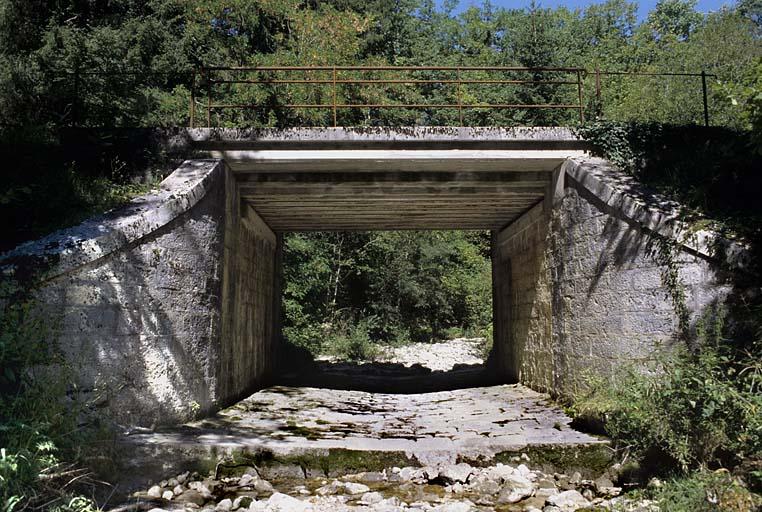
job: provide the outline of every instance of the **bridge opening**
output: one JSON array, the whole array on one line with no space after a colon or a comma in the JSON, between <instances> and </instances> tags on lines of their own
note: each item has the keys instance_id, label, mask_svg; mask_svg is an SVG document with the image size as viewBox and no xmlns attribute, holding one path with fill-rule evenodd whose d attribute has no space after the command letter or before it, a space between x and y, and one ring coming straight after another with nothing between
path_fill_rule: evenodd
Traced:
<instances>
[{"instance_id":1,"label":"bridge opening","mask_svg":"<svg viewBox=\"0 0 762 512\"><path fill-rule=\"evenodd\" d=\"M282 303L282 333L289 353L300 351L312 363L312 384L327 384L346 376L343 386L392 390L404 387L399 380L406 380L416 390L422 381L440 380L439 387L445 385L447 372L454 381L446 384L450 388L467 379L486 378L485 365L492 348L492 308L491 235L489 231L429 230L413 231L304 232L287 233L284 237ZM295 358L285 358L285 374ZM391 379L397 381L385 389L383 383Z\"/></svg>"},{"instance_id":2,"label":"bridge opening","mask_svg":"<svg viewBox=\"0 0 762 512\"><path fill-rule=\"evenodd\" d=\"M347 275L348 267L341 263L352 243L368 257L382 243L403 240L401 250L408 250L425 240L433 243L438 237L471 236L481 241L480 262L486 267L487 287L500 292L494 303L494 373L501 383L518 379L512 345L524 332L515 333L512 325L513 279L511 260L521 262L524 279L515 293L532 293L540 272L534 263L541 260L543 237L538 227L547 224L546 216L562 164L569 158L583 154L583 145L566 129L436 129L418 127L398 129L199 130L194 147L224 161L231 186L227 196L233 218L240 219L236 245L230 253L232 275L229 308L223 315L230 323L230 350L222 376L229 380L230 396L240 396L275 379L283 380L284 371L275 367L275 353L285 351L289 364L300 359L281 343L283 337L303 346L320 345L326 337L349 353L367 339L424 341L440 337L458 322L432 321L437 297L415 297L422 307L408 309L418 323L399 330L404 322L390 322L403 298L401 282L393 282L382 290L364 289L359 275ZM321 264L302 268L290 277L281 273L297 255L299 244L325 244L326 253ZM532 320L539 314L531 299L515 304L524 330L535 332L547 322ZM367 261L364 267L385 279L396 270L387 261ZM388 294L385 308L363 311L363 301L380 292ZM340 304L337 284L354 279L356 286L348 288L344 307ZM323 303L323 319L304 309L306 303ZM311 277L325 272L317 291L305 287ZM406 283L405 293L414 297L415 283ZM267 280L263 267L281 277ZM272 299L260 295L270 287ZM295 373L301 378L307 373L303 368Z\"/></svg>"}]
</instances>

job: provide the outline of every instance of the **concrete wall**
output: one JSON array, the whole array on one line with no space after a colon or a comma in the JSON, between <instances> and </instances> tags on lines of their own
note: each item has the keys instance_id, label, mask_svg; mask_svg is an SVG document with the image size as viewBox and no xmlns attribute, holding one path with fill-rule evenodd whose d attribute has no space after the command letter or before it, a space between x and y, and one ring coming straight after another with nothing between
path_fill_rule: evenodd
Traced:
<instances>
[{"instance_id":1,"label":"concrete wall","mask_svg":"<svg viewBox=\"0 0 762 512\"><path fill-rule=\"evenodd\" d=\"M264 381L271 369L276 334L273 329L273 294L277 284L276 260L281 243L266 226L257 225L250 212L239 212L236 186L227 166L219 160L187 161L162 183L159 191L137 199L121 210L21 246L0 259L5 278L35 274L35 281L42 282L35 296L35 306L53 326L53 335L66 359L66 366L80 388L93 396L102 395L115 420L124 424L146 425L178 422L227 404Z\"/></svg>"},{"instance_id":2,"label":"concrete wall","mask_svg":"<svg viewBox=\"0 0 762 512\"><path fill-rule=\"evenodd\" d=\"M569 160L559 170L544 203L540 203L494 237L493 267L496 274L496 358L505 378L522 382L534 388L558 394L572 393L579 381L590 375L610 376L624 364L641 362L652 356L656 348L681 342L674 304L664 279L670 268L655 256L653 236L677 240L679 249L672 259L678 271L693 326L706 311L723 302L733 289L710 245L711 236L705 232L686 238L671 205L642 189L600 160ZM728 251L735 265L743 266L741 250Z\"/></svg>"}]
</instances>

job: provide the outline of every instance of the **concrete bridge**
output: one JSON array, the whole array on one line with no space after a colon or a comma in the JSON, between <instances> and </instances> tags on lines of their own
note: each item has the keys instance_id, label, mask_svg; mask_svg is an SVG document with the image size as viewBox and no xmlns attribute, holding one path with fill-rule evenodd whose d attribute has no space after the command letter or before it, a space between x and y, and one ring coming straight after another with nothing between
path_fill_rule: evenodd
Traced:
<instances>
[{"instance_id":1,"label":"concrete bridge","mask_svg":"<svg viewBox=\"0 0 762 512\"><path fill-rule=\"evenodd\" d=\"M6 277L33 275L39 284L35 297L37 310L54 320L56 338L82 388L103 391L110 409L121 422L142 425L180 422L231 403L270 382L276 369L280 335L280 276L282 233L292 231L431 229L485 229L493 232L494 360L498 379L557 394L569 393L586 374L610 375L618 365L651 357L656 346L678 340L678 319L664 276L675 265L684 285L687 305L694 319L731 292L712 249L720 238L706 231L685 236L674 206L649 193L604 161L587 156L585 143L565 129L432 128L370 129L184 130L178 140L195 154L166 179L157 192L134 200L129 206L15 249L0 259ZM653 240L677 239L677 251L669 262L653 256ZM733 264L742 264L742 251L725 243Z\"/></svg>"}]
</instances>

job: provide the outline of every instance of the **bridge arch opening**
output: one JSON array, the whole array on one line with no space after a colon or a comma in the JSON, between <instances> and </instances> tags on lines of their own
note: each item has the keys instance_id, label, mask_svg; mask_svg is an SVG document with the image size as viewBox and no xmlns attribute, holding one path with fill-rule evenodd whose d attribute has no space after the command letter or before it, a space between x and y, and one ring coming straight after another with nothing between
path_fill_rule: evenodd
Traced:
<instances>
[{"instance_id":1,"label":"bridge arch opening","mask_svg":"<svg viewBox=\"0 0 762 512\"><path fill-rule=\"evenodd\" d=\"M177 423L231 404L273 381L280 349L283 237L287 232L467 229L491 231L496 374L504 382L518 381L539 390L563 394L586 374L612 375L619 364L647 359L657 345L675 339L679 321L663 283L664 263L654 259L648 245L654 234L678 241L680 273L687 276L686 302L695 313L728 293L712 250L715 234L687 240L677 238L676 212L603 160L584 155L584 143L566 129L416 128L387 129L191 130L180 134L198 158L184 163L154 192L109 215L21 246L2 257L3 274L20 276L43 265L43 279L35 293L42 313L62 319L57 341L77 374L82 390L104 385L114 390L108 406L128 424Z\"/></svg>"},{"instance_id":2,"label":"bridge arch opening","mask_svg":"<svg viewBox=\"0 0 762 512\"><path fill-rule=\"evenodd\" d=\"M284 234L282 322L283 349L289 356L282 359L276 381L313 386L332 386L379 391L418 391L423 387L430 389L454 388L490 380L485 367L492 344L492 315L491 237L489 231L440 230L412 231L297 232Z\"/></svg>"},{"instance_id":3,"label":"bridge arch opening","mask_svg":"<svg viewBox=\"0 0 762 512\"><path fill-rule=\"evenodd\" d=\"M280 131L199 131L195 146L227 164L243 228L257 236L277 241L278 272L282 271L283 238L286 233L311 233L328 232L354 234L379 231L430 232L441 230L478 230L491 233L492 289L512 295L514 277L499 235L533 212L546 212L561 166L569 157L583 155L582 145L568 130L506 129L408 129L303 129ZM520 310L525 301L496 298L493 304L495 341L491 367L493 380L516 382L518 374L511 360L518 357L506 340L513 339L511 319L535 316L537 312ZM265 350L281 346L283 326L272 318L271 341ZM525 252L537 239L521 231L519 247L511 240L511 258L517 250ZM515 293L531 293L534 283L523 281ZM282 281L272 289L281 292L288 283ZM540 257L538 252L524 258ZM520 312L513 315L514 303ZM272 357L262 353L262 361ZM520 265L533 264L528 259ZM236 250L247 251L244 245Z\"/></svg>"}]
</instances>

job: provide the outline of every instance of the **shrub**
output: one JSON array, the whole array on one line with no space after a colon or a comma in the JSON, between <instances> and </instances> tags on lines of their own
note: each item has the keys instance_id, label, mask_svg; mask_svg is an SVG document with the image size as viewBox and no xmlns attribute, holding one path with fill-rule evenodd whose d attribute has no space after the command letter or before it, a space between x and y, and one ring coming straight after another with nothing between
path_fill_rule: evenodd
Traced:
<instances>
[{"instance_id":1,"label":"shrub","mask_svg":"<svg viewBox=\"0 0 762 512\"><path fill-rule=\"evenodd\" d=\"M85 482L86 471L77 467L74 454L75 448L79 451L90 433L80 425L75 401L66 399L66 372L55 347L51 318L38 316L33 300L14 283L4 280L0 292L0 419L0 511L7 512L47 504L48 509L64 512L92 510L92 502L88 499L72 495L68 485L73 478ZM45 371L44 366L56 364L56 372Z\"/></svg>"},{"instance_id":2,"label":"shrub","mask_svg":"<svg viewBox=\"0 0 762 512\"><path fill-rule=\"evenodd\" d=\"M331 335L327 341L327 353L342 360L355 361L372 361L377 357L379 352L378 347L371 342L370 334L373 324L373 318L365 318L360 320L355 324L348 327L342 332Z\"/></svg>"},{"instance_id":3,"label":"shrub","mask_svg":"<svg viewBox=\"0 0 762 512\"><path fill-rule=\"evenodd\" d=\"M577 415L597 415L603 421L606 430L620 446L631 450L642 457L657 456L665 469L677 469L683 472L703 466L734 464L743 458L759 454L762 449L762 395L760 391L762 362L754 357L732 356L715 347L706 347L699 353L684 351L661 357L644 372L628 369L612 381L588 382L588 392L576 399L573 409Z\"/></svg>"},{"instance_id":4,"label":"shrub","mask_svg":"<svg viewBox=\"0 0 762 512\"><path fill-rule=\"evenodd\" d=\"M759 496L752 493L743 486L742 482L732 476L726 471L721 470L714 472L702 471L696 472L688 476L671 479L657 486L652 487L642 493L643 497L651 498L657 501L661 510L672 512L746 512L757 509L762 503Z\"/></svg>"}]
</instances>

